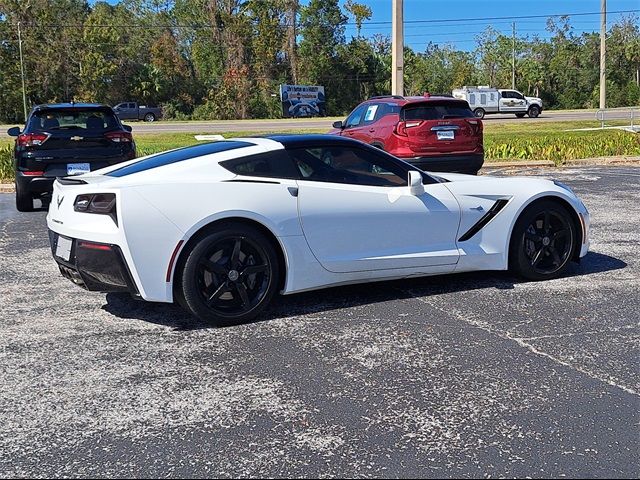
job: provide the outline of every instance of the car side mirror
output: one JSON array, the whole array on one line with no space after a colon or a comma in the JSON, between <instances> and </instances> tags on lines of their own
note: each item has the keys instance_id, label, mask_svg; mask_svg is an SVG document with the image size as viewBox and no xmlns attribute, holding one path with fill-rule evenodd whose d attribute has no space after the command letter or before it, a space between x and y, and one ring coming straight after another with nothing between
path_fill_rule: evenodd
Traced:
<instances>
[{"instance_id":1,"label":"car side mirror","mask_svg":"<svg viewBox=\"0 0 640 480\"><path fill-rule=\"evenodd\" d=\"M129 125L123 125L123 127L126 131L131 132L132 132L132 127Z\"/></svg>"},{"instance_id":2,"label":"car side mirror","mask_svg":"<svg viewBox=\"0 0 640 480\"><path fill-rule=\"evenodd\" d=\"M408 182L409 186L410 194L416 196L422 195L425 191L422 176L420 172L414 170L410 170L408 174Z\"/></svg>"},{"instance_id":3,"label":"car side mirror","mask_svg":"<svg viewBox=\"0 0 640 480\"><path fill-rule=\"evenodd\" d=\"M333 128L338 129L343 129L344 127L343 122L341 121L337 121L332 124Z\"/></svg>"},{"instance_id":4,"label":"car side mirror","mask_svg":"<svg viewBox=\"0 0 640 480\"><path fill-rule=\"evenodd\" d=\"M7 130L7 133L9 136L16 137L20 135L21 131L19 127L12 127Z\"/></svg>"}]
</instances>

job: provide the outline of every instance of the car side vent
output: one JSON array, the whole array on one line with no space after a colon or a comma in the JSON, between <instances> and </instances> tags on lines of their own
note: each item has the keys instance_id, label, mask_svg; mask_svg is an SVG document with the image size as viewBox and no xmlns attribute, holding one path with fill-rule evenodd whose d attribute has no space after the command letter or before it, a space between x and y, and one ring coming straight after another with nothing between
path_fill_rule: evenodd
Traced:
<instances>
[{"instance_id":1,"label":"car side vent","mask_svg":"<svg viewBox=\"0 0 640 480\"><path fill-rule=\"evenodd\" d=\"M493 219L506 205L510 201L507 199L498 199L485 215L477 222L464 234L460 237L458 241L461 242L469 240Z\"/></svg>"}]
</instances>

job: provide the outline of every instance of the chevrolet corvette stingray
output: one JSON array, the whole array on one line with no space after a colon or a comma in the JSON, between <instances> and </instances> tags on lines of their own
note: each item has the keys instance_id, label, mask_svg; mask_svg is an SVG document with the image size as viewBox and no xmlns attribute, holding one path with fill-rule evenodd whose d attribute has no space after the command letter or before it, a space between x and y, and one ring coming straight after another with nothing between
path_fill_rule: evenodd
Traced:
<instances>
[{"instance_id":1,"label":"chevrolet corvette stingray","mask_svg":"<svg viewBox=\"0 0 640 480\"><path fill-rule=\"evenodd\" d=\"M326 135L273 135L265 137L232 139L173 150L130 161L77 176L56 179L47 221L53 256L63 276L87 290L128 292L149 302L177 302L198 318L220 325L238 324L258 316L277 293L288 294L344 284L483 270L511 270L528 280L544 280L561 276L570 264L587 254L589 243L589 213L580 199L565 184L538 178L500 178L454 174L431 174L359 141Z\"/></svg>"}]
</instances>

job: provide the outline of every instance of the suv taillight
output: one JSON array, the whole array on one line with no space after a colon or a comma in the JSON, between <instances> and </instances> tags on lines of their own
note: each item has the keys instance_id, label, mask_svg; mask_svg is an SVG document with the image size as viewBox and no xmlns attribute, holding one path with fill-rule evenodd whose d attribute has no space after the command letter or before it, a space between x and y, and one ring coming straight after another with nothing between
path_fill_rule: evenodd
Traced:
<instances>
[{"instance_id":1,"label":"suv taillight","mask_svg":"<svg viewBox=\"0 0 640 480\"><path fill-rule=\"evenodd\" d=\"M418 120L414 121L402 121L398 122L395 128L395 133L400 136L408 136L407 131L408 128L411 128L420 126L423 122Z\"/></svg>"},{"instance_id":2,"label":"suv taillight","mask_svg":"<svg viewBox=\"0 0 640 480\"><path fill-rule=\"evenodd\" d=\"M17 145L25 147L32 146L38 146L43 144L50 136L49 134L41 133L27 133L29 134L22 133L17 138Z\"/></svg>"},{"instance_id":3,"label":"suv taillight","mask_svg":"<svg viewBox=\"0 0 640 480\"><path fill-rule=\"evenodd\" d=\"M115 132L111 132L105 133L105 137L110 140L117 143L132 143L132 135L128 132L123 132L117 131Z\"/></svg>"},{"instance_id":4,"label":"suv taillight","mask_svg":"<svg viewBox=\"0 0 640 480\"><path fill-rule=\"evenodd\" d=\"M467 122L471 127L474 135L477 135L482 134L483 129L483 125L482 120L476 119L466 119Z\"/></svg>"}]
</instances>

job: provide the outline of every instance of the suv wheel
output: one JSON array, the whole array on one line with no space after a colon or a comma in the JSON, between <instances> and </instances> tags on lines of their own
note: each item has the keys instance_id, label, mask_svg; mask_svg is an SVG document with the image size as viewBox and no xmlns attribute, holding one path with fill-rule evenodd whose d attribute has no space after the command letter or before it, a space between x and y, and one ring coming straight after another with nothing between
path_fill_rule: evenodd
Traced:
<instances>
[{"instance_id":1,"label":"suv wheel","mask_svg":"<svg viewBox=\"0 0 640 480\"><path fill-rule=\"evenodd\" d=\"M16 207L18 211L23 212L29 212L34 210L33 202L33 198L31 193L23 190L20 186L18 182L16 182L15 187L16 203Z\"/></svg>"},{"instance_id":2,"label":"suv wheel","mask_svg":"<svg viewBox=\"0 0 640 480\"><path fill-rule=\"evenodd\" d=\"M156 118L154 114L152 113L147 113L144 117L144 121L147 122L154 122Z\"/></svg>"},{"instance_id":3,"label":"suv wheel","mask_svg":"<svg viewBox=\"0 0 640 480\"><path fill-rule=\"evenodd\" d=\"M531 118L537 118L539 115L540 114L540 110L538 106L534 105L533 105L529 108L528 112L528 116Z\"/></svg>"},{"instance_id":4,"label":"suv wheel","mask_svg":"<svg viewBox=\"0 0 640 480\"><path fill-rule=\"evenodd\" d=\"M484 118L485 114L485 110L481 108L476 108L473 112L476 118L480 118L480 119Z\"/></svg>"}]
</instances>

